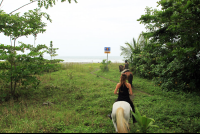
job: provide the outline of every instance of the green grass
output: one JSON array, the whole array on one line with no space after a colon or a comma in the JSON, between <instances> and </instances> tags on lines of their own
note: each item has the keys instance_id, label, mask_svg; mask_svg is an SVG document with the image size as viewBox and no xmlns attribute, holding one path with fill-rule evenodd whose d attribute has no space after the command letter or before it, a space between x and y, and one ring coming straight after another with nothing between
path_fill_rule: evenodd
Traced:
<instances>
[{"instance_id":1,"label":"green grass","mask_svg":"<svg viewBox=\"0 0 200 134\"><path fill-rule=\"evenodd\" d=\"M82 64L71 63L62 65L62 70L39 76L37 76L41 81L39 88L35 90L31 89L19 90L20 94L24 94L17 101L12 99L6 102L0 103L0 132L4 133L13 132L21 133L22 132L49 133L55 132L76 133L80 132L85 133L115 133L115 130L112 121L106 116L111 112L112 106L117 97L114 93L113 93L120 76L119 67L118 69L119 63L113 63L109 65L109 72L101 72L99 69L100 63ZM159 87L154 85L152 81L139 78L135 76L133 78L133 85L135 88L133 92L135 96L133 102L138 108L142 115L146 115L147 117L155 119L155 123L154 124L159 126L159 128L149 128L147 132L154 133L162 132L167 133L200 132L200 97L190 94L179 94L171 92L162 92ZM131 133L139 132L139 127L137 123L133 126L131 118L130 124ZM43 105L43 103L48 101L54 104L48 105ZM90 73L94 71L94 75ZM145 92L151 95L151 96L144 93ZM106 80L108 79L113 81Z\"/></svg>"}]
</instances>

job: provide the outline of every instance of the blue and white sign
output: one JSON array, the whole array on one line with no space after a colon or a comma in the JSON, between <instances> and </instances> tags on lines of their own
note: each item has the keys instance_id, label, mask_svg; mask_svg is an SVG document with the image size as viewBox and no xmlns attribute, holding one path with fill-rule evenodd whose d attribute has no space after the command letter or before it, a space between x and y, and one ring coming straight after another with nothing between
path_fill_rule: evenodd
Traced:
<instances>
[{"instance_id":1,"label":"blue and white sign","mask_svg":"<svg viewBox=\"0 0 200 134\"><path fill-rule=\"evenodd\" d=\"M104 53L110 53L110 47L104 47Z\"/></svg>"}]
</instances>

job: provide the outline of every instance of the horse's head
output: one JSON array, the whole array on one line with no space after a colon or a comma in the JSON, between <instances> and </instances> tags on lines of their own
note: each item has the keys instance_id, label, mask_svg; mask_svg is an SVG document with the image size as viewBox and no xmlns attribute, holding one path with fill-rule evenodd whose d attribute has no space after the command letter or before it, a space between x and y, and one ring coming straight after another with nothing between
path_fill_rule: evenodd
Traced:
<instances>
[{"instance_id":1,"label":"horse's head","mask_svg":"<svg viewBox=\"0 0 200 134\"><path fill-rule=\"evenodd\" d=\"M121 73L124 69L125 68L121 65L119 65L119 70Z\"/></svg>"}]
</instances>

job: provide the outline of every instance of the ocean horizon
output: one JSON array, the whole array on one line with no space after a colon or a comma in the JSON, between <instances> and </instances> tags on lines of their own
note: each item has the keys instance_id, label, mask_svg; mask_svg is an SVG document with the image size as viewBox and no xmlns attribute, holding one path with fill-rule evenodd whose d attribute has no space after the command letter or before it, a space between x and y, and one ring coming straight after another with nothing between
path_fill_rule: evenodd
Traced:
<instances>
[{"instance_id":1,"label":"ocean horizon","mask_svg":"<svg viewBox=\"0 0 200 134\"><path fill-rule=\"evenodd\" d=\"M105 58L107 61L107 56L55 56L54 58L53 56L52 59L60 59L65 60L62 62L74 62L89 63L101 63ZM121 56L108 56L108 61L111 61L113 63L124 63L125 59ZM51 58L51 57L49 56L42 56L46 59L50 60ZM0 61L4 61L5 60L0 60Z\"/></svg>"},{"instance_id":2,"label":"ocean horizon","mask_svg":"<svg viewBox=\"0 0 200 134\"><path fill-rule=\"evenodd\" d=\"M65 60L62 62L85 62L96 63L100 63L104 60L102 59L106 59L107 61L107 56L58 56L51 58L54 59L60 59ZM124 58L121 56L108 56L108 61L110 61L114 63L124 63ZM49 56L44 56L45 59L49 59L50 61L51 57Z\"/></svg>"}]
</instances>

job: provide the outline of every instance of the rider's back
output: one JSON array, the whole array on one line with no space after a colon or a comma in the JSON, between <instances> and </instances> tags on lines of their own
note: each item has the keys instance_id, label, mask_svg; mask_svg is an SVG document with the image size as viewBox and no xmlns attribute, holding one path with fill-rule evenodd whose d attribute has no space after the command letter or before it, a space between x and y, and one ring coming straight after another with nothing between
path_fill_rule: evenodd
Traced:
<instances>
[{"instance_id":1,"label":"rider's back","mask_svg":"<svg viewBox=\"0 0 200 134\"><path fill-rule=\"evenodd\" d=\"M129 69L128 64L129 63L125 63L125 68L123 69Z\"/></svg>"},{"instance_id":2,"label":"rider's back","mask_svg":"<svg viewBox=\"0 0 200 134\"><path fill-rule=\"evenodd\" d=\"M118 101L129 101L129 90L125 84L122 84L120 88L119 87Z\"/></svg>"}]
</instances>

